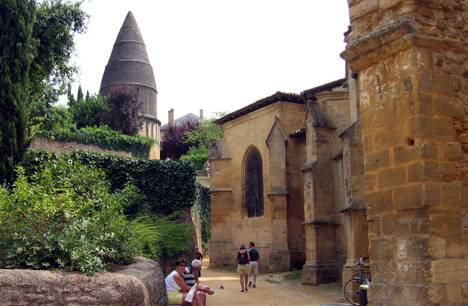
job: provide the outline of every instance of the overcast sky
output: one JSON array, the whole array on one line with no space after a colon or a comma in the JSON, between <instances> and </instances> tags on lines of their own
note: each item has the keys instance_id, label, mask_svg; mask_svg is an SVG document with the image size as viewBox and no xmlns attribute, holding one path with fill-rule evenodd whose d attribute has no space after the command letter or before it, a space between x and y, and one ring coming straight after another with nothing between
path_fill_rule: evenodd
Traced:
<instances>
[{"instance_id":1,"label":"overcast sky","mask_svg":"<svg viewBox=\"0 0 468 306\"><path fill-rule=\"evenodd\" d=\"M87 33L76 36L76 55L74 59L80 70L75 86L80 83L84 91L98 92L103 72L119 30L129 9L133 12L145 42L150 62L153 67L158 91L158 117L163 123L167 122L167 111L174 107L176 119L189 112L197 114L203 108L206 117L215 112L233 111L279 91L298 93L306 89L344 77L344 62L338 55L344 50L343 35L349 23L346 0L147 0L87 0L83 7L90 16Z\"/></svg>"}]
</instances>

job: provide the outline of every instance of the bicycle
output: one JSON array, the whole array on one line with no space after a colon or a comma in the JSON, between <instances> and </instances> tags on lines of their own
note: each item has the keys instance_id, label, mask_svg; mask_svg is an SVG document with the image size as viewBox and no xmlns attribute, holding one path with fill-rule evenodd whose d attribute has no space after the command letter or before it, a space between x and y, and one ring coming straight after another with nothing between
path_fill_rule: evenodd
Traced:
<instances>
[{"instance_id":1,"label":"bicycle","mask_svg":"<svg viewBox=\"0 0 468 306\"><path fill-rule=\"evenodd\" d=\"M358 274L351 279L346 282L343 289L345 298L350 304L357 306L364 306L368 304L367 297L367 290L371 283L371 278L366 276L364 271L365 267L364 261L368 260L368 257L360 257L357 266L358 270Z\"/></svg>"}]
</instances>

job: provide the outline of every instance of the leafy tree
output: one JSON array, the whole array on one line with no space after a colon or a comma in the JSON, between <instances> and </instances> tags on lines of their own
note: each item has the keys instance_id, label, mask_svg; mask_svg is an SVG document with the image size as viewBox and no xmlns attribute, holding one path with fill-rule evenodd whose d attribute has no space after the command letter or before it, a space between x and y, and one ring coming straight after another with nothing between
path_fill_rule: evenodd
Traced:
<instances>
[{"instance_id":1,"label":"leafy tree","mask_svg":"<svg viewBox=\"0 0 468 306\"><path fill-rule=\"evenodd\" d=\"M34 1L24 0L5 0L0 2L0 108L0 184L13 182L15 164L21 160L26 146L26 132L29 74L35 45L32 34L35 21Z\"/></svg>"},{"instance_id":2,"label":"leafy tree","mask_svg":"<svg viewBox=\"0 0 468 306\"><path fill-rule=\"evenodd\" d=\"M89 100L90 98L90 94L88 90L86 92L85 100Z\"/></svg>"},{"instance_id":3,"label":"leafy tree","mask_svg":"<svg viewBox=\"0 0 468 306\"><path fill-rule=\"evenodd\" d=\"M69 109L63 106L58 105L54 105L50 110L50 115L46 117L42 124L41 129L46 131L50 131L60 129L70 129L76 126L73 121L72 115Z\"/></svg>"},{"instance_id":4,"label":"leafy tree","mask_svg":"<svg viewBox=\"0 0 468 306\"><path fill-rule=\"evenodd\" d=\"M69 106L72 118L75 123L77 128L80 128L90 126L100 126L105 124L105 117L109 109L106 99L102 96L98 95L94 95L85 99L79 99L73 104Z\"/></svg>"},{"instance_id":5,"label":"leafy tree","mask_svg":"<svg viewBox=\"0 0 468 306\"><path fill-rule=\"evenodd\" d=\"M189 145L189 149L187 153L181 156L181 160L188 160L192 161L194 165L196 170L202 170L205 163L208 158L209 149L208 151L209 144L214 142L223 137L223 132L222 128L217 125L213 120L206 120L194 130L186 133L185 138L185 143Z\"/></svg>"},{"instance_id":6,"label":"leafy tree","mask_svg":"<svg viewBox=\"0 0 468 306\"><path fill-rule=\"evenodd\" d=\"M168 130L165 132L161 142L161 159L167 159L165 158L175 159L179 159L183 155L187 153L191 145L185 142L185 135L196 128L196 124L189 120L185 122L173 126L169 126Z\"/></svg>"},{"instance_id":7,"label":"leafy tree","mask_svg":"<svg viewBox=\"0 0 468 306\"><path fill-rule=\"evenodd\" d=\"M73 38L75 33L81 33L85 31L86 27L87 15L81 8L81 1L53 0L45 0L38 2L35 6L36 17L33 26L33 37L37 43L35 48L34 57L29 74L30 80L29 96L30 100L28 107L28 125L32 131L42 128L42 124L52 115L51 109L53 104L57 102L59 95L67 93L67 83L71 82L76 69L69 61L74 51L74 43Z\"/></svg>"},{"instance_id":8,"label":"leafy tree","mask_svg":"<svg viewBox=\"0 0 468 306\"><path fill-rule=\"evenodd\" d=\"M106 115L105 123L114 130L122 131L121 132L128 135L136 135L143 124L142 117L139 112L142 104L142 101L138 99L138 92L134 87L128 86L119 86L121 87L113 88L108 94L108 103L109 109Z\"/></svg>"}]
</instances>

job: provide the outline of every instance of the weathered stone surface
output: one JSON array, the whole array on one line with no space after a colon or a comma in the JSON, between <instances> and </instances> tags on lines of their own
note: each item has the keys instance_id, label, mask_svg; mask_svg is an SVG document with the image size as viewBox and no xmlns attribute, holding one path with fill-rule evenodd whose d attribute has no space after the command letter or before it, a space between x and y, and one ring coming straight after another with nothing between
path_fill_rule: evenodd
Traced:
<instances>
[{"instance_id":1,"label":"weathered stone surface","mask_svg":"<svg viewBox=\"0 0 468 306\"><path fill-rule=\"evenodd\" d=\"M112 273L98 273L92 276L75 273L14 269L6 269L0 270L0 305L136 305L148 305L163 306L167 304L164 276L157 262L144 258L137 258L137 262Z\"/></svg>"}]
</instances>

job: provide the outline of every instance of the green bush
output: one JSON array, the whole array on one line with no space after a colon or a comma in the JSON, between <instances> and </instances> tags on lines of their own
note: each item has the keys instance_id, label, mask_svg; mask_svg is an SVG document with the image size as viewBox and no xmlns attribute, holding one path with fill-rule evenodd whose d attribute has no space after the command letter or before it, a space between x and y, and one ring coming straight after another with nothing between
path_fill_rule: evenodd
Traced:
<instances>
[{"instance_id":1,"label":"green bush","mask_svg":"<svg viewBox=\"0 0 468 306\"><path fill-rule=\"evenodd\" d=\"M204 170L204 165L206 161L208 158L208 152L209 154L208 147L202 144L196 147L190 147L189 151L185 154L181 156L181 160L185 160L190 161L192 162L196 170Z\"/></svg>"},{"instance_id":2,"label":"green bush","mask_svg":"<svg viewBox=\"0 0 468 306\"><path fill-rule=\"evenodd\" d=\"M98 127L85 127L77 130L75 129L65 129L63 128L50 131L40 131L36 133L36 136L61 141L73 141L85 144L93 144L108 149L128 152L132 154L136 157L144 158L148 158L153 142L151 139L139 136L129 136L113 130L106 126L102 126Z\"/></svg>"},{"instance_id":3,"label":"green bush","mask_svg":"<svg viewBox=\"0 0 468 306\"><path fill-rule=\"evenodd\" d=\"M86 152L75 152L65 156L73 160L77 160L89 165L93 165L98 168L104 170L111 184L113 190L118 190L123 188L129 183L135 185L140 192L142 197L139 209L132 208L135 214L142 210L142 207L147 208L153 213L157 214L168 215L174 212L190 208L193 204L195 197L195 180L194 169L190 162L174 160L165 161L155 160L127 159L105 154ZM58 159L54 153L42 151L30 151L26 152L23 164L28 173L32 173L41 169L43 162Z\"/></svg>"},{"instance_id":4,"label":"green bush","mask_svg":"<svg viewBox=\"0 0 468 306\"><path fill-rule=\"evenodd\" d=\"M145 252L142 246L155 239L155 234L147 230L152 235L140 236L136 221L130 222L123 213L123 208L137 196L135 187L127 186L119 192L111 192L110 184L107 180L104 171L83 165L71 159L58 159L43 164L40 170L28 177L22 167L18 168L18 176L12 189L0 188L0 266L10 268L31 268L38 269L57 268L67 270L73 270L89 273L105 270L114 264L131 262L134 256Z\"/></svg>"},{"instance_id":5,"label":"green bush","mask_svg":"<svg viewBox=\"0 0 468 306\"><path fill-rule=\"evenodd\" d=\"M140 241L139 249L144 249L143 255L150 258L175 257L186 252L190 249L190 245L192 234L193 234L188 224L179 224L165 218L146 216L139 217L134 220L137 230L137 241Z\"/></svg>"},{"instance_id":6,"label":"green bush","mask_svg":"<svg viewBox=\"0 0 468 306\"><path fill-rule=\"evenodd\" d=\"M88 97L85 99L79 99L75 102L70 103L70 111L72 115L73 119L76 124L77 128L89 127L96 126L100 126L105 124L105 114L109 111L109 107L105 97L98 95L94 95L96 96Z\"/></svg>"}]
</instances>

